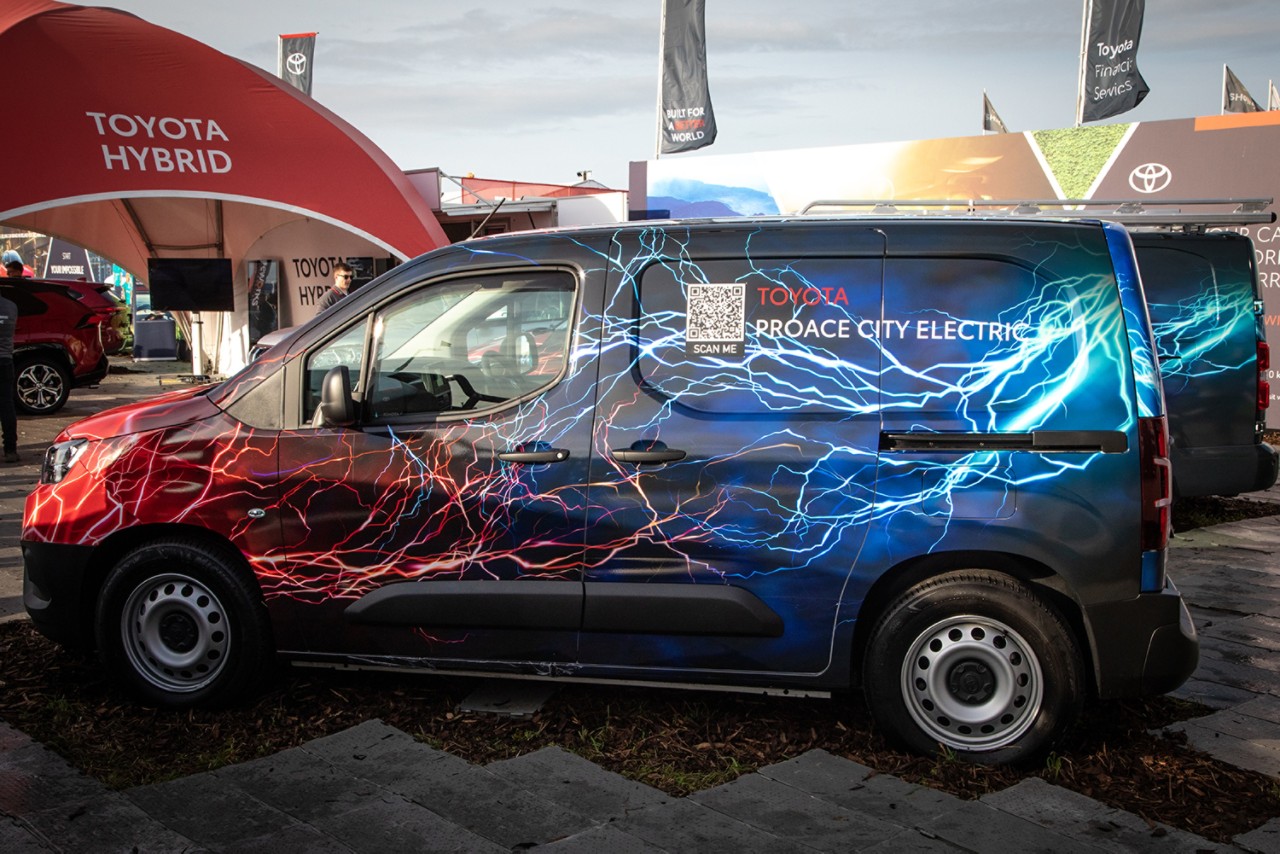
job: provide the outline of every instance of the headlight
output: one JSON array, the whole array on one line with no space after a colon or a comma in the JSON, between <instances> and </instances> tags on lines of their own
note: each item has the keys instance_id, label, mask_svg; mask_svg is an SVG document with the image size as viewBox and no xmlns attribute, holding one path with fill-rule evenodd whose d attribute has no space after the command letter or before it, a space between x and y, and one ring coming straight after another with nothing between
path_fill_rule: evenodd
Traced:
<instances>
[{"instance_id":1,"label":"headlight","mask_svg":"<svg viewBox=\"0 0 1280 854\"><path fill-rule=\"evenodd\" d=\"M46 452L41 471L41 484L52 484L60 482L87 448L88 440L81 438L53 444Z\"/></svg>"}]
</instances>

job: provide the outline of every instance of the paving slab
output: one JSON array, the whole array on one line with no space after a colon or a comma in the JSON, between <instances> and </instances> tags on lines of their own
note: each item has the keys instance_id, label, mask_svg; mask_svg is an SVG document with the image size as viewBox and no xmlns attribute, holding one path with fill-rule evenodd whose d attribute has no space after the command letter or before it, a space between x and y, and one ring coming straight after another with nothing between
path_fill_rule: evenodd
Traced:
<instances>
[{"instance_id":1,"label":"paving slab","mask_svg":"<svg viewBox=\"0 0 1280 854\"><path fill-rule=\"evenodd\" d=\"M311 823L315 829L356 851L377 854L388 852L473 852L477 854L504 854L512 849L487 840L435 814L429 810L399 798L372 801L349 811L319 817Z\"/></svg>"},{"instance_id":2,"label":"paving slab","mask_svg":"<svg viewBox=\"0 0 1280 854\"><path fill-rule=\"evenodd\" d=\"M1275 620L1257 615L1230 620L1225 620L1198 628L1202 643L1209 639L1222 640L1241 644L1251 647L1260 652L1280 653L1280 628L1271 625Z\"/></svg>"},{"instance_id":3,"label":"paving slab","mask_svg":"<svg viewBox=\"0 0 1280 854\"><path fill-rule=\"evenodd\" d=\"M415 775L424 774L429 779L440 770L437 766L461 770L471 765L466 760L418 741L408 734L377 719L373 719L334 734L305 742L299 749L365 779L382 784L390 788L401 781L413 779Z\"/></svg>"},{"instance_id":4,"label":"paving slab","mask_svg":"<svg viewBox=\"0 0 1280 854\"><path fill-rule=\"evenodd\" d=\"M225 767L210 773L224 785L235 788L303 823L309 823L326 816L355 809L365 802L390 794L376 783L353 775L297 747L263 758Z\"/></svg>"},{"instance_id":5,"label":"paving slab","mask_svg":"<svg viewBox=\"0 0 1280 854\"><path fill-rule=\"evenodd\" d=\"M681 799L666 805L641 809L630 814L627 818L614 823L612 827L660 849L677 852L697 852L701 854L740 854L744 852L792 852L810 850L792 840L770 833L687 799Z\"/></svg>"},{"instance_id":6,"label":"paving slab","mask_svg":"<svg viewBox=\"0 0 1280 854\"><path fill-rule=\"evenodd\" d=\"M612 825L602 825L527 850L549 854L599 854L604 851L610 854L657 854L671 850L653 845Z\"/></svg>"},{"instance_id":7,"label":"paving slab","mask_svg":"<svg viewBox=\"0 0 1280 854\"><path fill-rule=\"evenodd\" d=\"M113 792L81 773L51 751L6 724L0 723L5 749L0 750L0 812L16 829L25 831L35 844L68 851L103 850L180 850L193 847L192 842L150 817L121 794ZM6 828L6 836L21 837L14 829Z\"/></svg>"},{"instance_id":8,"label":"paving slab","mask_svg":"<svg viewBox=\"0 0 1280 854\"><path fill-rule=\"evenodd\" d=\"M956 808L922 823L918 829L963 848L979 852L1017 852L1021 854L1040 852L1047 854L1083 854L1097 850L1094 846L978 801L962 801Z\"/></svg>"},{"instance_id":9,"label":"paving slab","mask_svg":"<svg viewBox=\"0 0 1280 854\"><path fill-rule=\"evenodd\" d=\"M1252 770L1275 777L1280 777L1280 751L1267 745L1274 744L1275 738L1268 738L1266 744L1232 735L1220 728L1223 720L1215 715L1231 714L1228 712L1217 712L1212 716L1174 724L1165 728L1170 731L1184 732L1191 746L1219 760L1243 769ZM1208 725L1200 724L1208 721Z\"/></svg>"},{"instance_id":10,"label":"paving slab","mask_svg":"<svg viewBox=\"0 0 1280 854\"><path fill-rule=\"evenodd\" d=\"M1255 852L1259 854L1280 854L1280 818L1275 818L1253 831L1236 837L1233 841L1236 846L1246 851Z\"/></svg>"},{"instance_id":11,"label":"paving slab","mask_svg":"<svg viewBox=\"0 0 1280 854\"><path fill-rule=\"evenodd\" d=\"M804 792L789 785L758 774L748 774L724 785L690 795L690 800L751 826L819 851L858 851L893 838L908 828L900 824L886 822L861 811L844 807Z\"/></svg>"},{"instance_id":12,"label":"paving slab","mask_svg":"<svg viewBox=\"0 0 1280 854\"><path fill-rule=\"evenodd\" d=\"M947 841L917 829L903 830L903 832L892 838L863 850L864 854L949 854L949 852L972 852L973 849L957 846Z\"/></svg>"},{"instance_id":13,"label":"paving slab","mask_svg":"<svg viewBox=\"0 0 1280 854\"><path fill-rule=\"evenodd\" d=\"M1162 825L1152 826L1140 817L1106 805L1080 794L1037 778L1030 778L999 792L982 796L980 800L985 804L1035 823L1062 836L1105 851L1120 852L1175 852L1189 854L1211 850L1218 846L1204 838Z\"/></svg>"},{"instance_id":14,"label":"paving slab","mask_svg":"<svg viewBox=\"0 0 1280 854\"><path fill-rule=\"evenodd\" d=\"M32 830L19 821L7 816L0 816L0 850L10 854L46 854L57 849L41 841Z\"/></svg>"},{"instance_id":15,"label":"paving slab","mask_svg":"<svg viewBox=\"0 0 1280 854\"><path fill-rule=\"evenodd\" d=\"M1229 708L1261 696L1256 692L1250 691L1207 680L1203 680L1194 676L1179 688L1169 694L1173 697L1196 702L1215 709Z\"/></svg>"},{"instance_id":16,"label":"paving slab","mask_svg":"<svg viewBox=\"0 0 1280 854\"><path fill-rule=\"evenodd\" d=\"M759 769L758 774L827 801L890 823L906 827L915 827L955 808L962 801L952 795L906 782L890 775L881 774L850 760L835 756L823 750L811 750L796 758Z\"/></svg>"},{"instance_id":17,"label":"paving slab","mask_svg":"<svg viewBox=\"0 0 1280 854\"><path fill-rule=\"evenodd\" d=\"M464 760L439 753L406 737L394 740L404 745L405 751L394 765L387 767L372 757L346 760L343 770L357 768L385 788L486 839L508 848L517 846L530 847L587 829L593 824L587 817L538 797L522 788Z\"/></svg>"},{"instance_id":18,"label":"paving slab","mask_svg":"<svg viewBox=\"0 0 1280 854\"><path fill-rule=\"evenodd\" d=\"M303 826L299 820L234 786L227 785L225 778L207 772L161 783L125 789L124 795L139 808L153 816L160 816L168 827L199 844L215 850L223 850L247 844L251 840L270 837Z\"/></svg>"},{"instance_id":19,"label":"paving slab","mask_svg":"<svg viewBox=\"0 0 1280 854\"><path fill-rule=\"evenodd\" d=\"M627 816L632 810L671 803L675 798L659 790L606 770L592 762L553 745L512 759L494 762L484 766L486 771L545 800L599 822L612 821Z\"/></svg>"}]
</instances>

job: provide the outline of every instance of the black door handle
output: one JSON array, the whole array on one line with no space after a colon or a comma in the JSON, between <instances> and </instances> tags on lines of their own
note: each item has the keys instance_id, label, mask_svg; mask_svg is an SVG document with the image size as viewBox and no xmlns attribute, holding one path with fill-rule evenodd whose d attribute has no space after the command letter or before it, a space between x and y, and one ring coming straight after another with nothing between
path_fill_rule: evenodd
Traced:
<instances>
[{"instance_id":1,"label":"black door handle","mask_svg":"<svg viewBox=\"0 0 1280 854\"><path fill-rule=\"evenodd\" d=\"M564 461L569 458L570 453L567 449L551 448L544 448L536 450L519 450L503 452L498 454L499 460L512 463L529 464L544 464Z\"/></svg>"},{"instance_id":2,"label":"black door handle","mask_svg":"<svg viewBox=\"0 0 1280 854\"><path fill-rule=\"evenodd\" d=\"M682 460L687 456L687 452L677 449L671 449L664 443L660 441L637 441L627 449L612 449L610 453L612 458L620 462L629 463L659 463L676 462Z\"/></svg>"}]
</instances>

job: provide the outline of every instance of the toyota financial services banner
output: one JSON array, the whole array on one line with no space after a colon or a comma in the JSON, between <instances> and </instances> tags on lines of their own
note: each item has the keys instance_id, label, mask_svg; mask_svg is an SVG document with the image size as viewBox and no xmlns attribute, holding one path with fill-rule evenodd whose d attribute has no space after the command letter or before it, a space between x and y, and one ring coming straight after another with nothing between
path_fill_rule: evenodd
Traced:
<instances>
[{"instance_id":1,"label":"toyota financial services banner","mask_svg":"<svg viewBox=\"0 0 1280 854\"><path fill-rule=\"evenodd\" d=\"M1143 21L1145 0L1092 0L1089 11L1083 68L1081 118L1083 122L1096 121L1128 111L1139 105L1150 91L1137 66L1137 56Z\"/></svg>"}]
</instances>

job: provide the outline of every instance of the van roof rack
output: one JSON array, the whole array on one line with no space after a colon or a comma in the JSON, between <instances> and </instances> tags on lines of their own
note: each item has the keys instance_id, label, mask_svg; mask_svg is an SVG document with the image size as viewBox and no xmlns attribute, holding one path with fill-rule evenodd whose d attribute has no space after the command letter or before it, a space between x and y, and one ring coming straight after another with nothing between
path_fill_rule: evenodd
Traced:
<instances>
[{"instance_id":1,"label":"van roof rack","mask_svg":"<svg viewBox=\"0 0 1280 854\"><path fill-rule=\"evenodd\" d=\"M1208 198L1204 199L1005 199L935 199L853 200L827 199L810 202L798 212L800 216L813 215L818 208L863 209L852 213L881 216L918 214L967 216L972 215L1024 217L1041 216L1072 219L1104 219L1135 228L1143 227L1202 231L1208 228L1273 223L1277 220L1275 212L1265 210L1273 204L1274 198ZM1231 207L1231 210L1199 210L1184 212L1182 208L1203 206Z\"/></svg>"}]
</instances>

